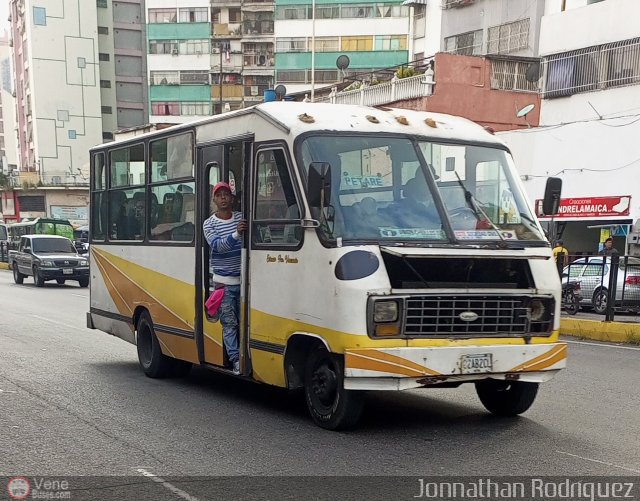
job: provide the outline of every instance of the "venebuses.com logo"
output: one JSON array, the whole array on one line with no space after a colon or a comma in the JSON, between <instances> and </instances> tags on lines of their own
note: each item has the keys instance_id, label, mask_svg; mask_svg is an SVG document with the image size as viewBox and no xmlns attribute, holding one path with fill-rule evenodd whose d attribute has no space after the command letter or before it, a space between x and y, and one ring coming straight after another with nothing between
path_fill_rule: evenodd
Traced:
<instances>
[{"instance_id":1,"label":"venebuses.com logo","mask_svg":"<svg viewBox=\"0 0 640 501\"><path fill-rule=\"evenodd\" d=\"M26 499L29 495L31 488L28 480L24 477L14 477L9 480L7 487L7 491L10 498L16 500L22 500Z\"/></svg>"}]
</instances>

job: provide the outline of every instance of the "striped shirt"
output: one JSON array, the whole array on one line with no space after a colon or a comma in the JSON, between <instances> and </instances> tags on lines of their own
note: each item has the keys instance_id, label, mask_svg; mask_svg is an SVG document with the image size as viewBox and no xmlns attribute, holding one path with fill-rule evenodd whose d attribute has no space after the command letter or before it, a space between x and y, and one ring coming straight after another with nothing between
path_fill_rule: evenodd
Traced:
<instances>
[{"instance_id":1,"label":"striped shirt","mask_svg":"<svg viewBox=\"0 0 640 501\"><path fill-rule=\"evenodd\" d=\"M239 285L240 281L242 238L237 231L237 226L242 218L241 212L233 212L232 218L226 220L218 218L215 214L210 217L204 222L203 227L204 235L211 249L210 264L214 274L213 278L214 282L230 285Z\"/></svg>"}]
</instances>

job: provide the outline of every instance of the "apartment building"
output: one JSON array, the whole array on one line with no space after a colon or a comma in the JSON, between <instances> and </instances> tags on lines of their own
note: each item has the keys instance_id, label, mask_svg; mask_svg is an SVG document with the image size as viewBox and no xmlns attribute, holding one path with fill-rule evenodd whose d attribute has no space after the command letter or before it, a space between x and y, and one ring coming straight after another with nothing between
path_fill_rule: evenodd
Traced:
<instances>
[{"instance_id":1,"label":"apartment building","mask_svg":"<svg viewBox=\"0 0 640 501\"><path fill-rule=\"evenodd\" d=\"M275 59L276 83L285 85L289 92L300 92L310 89L312 81L312 44L315 39L314 82L315 86L327 86L342 80L345 75L403 64L409 60L409 34L410 30L409 7L396 2L385 2L381 0L350 2L346 0L331 0L315 4L315 20L311 0L275 0ZM337 67L337 58L344 55L348 57L349 65L344 71Z\"/></svg>"},{"instance_id":2,"label":"apartment building","mask_svg":"<svg viewBox=\"0 0 640 501\"><path fill-rule=\"evenodd\" d=\"M146 32L144 0L125 0L121 1L97 0L97 24L99 56L101 110L103 125L103 141L112 140L115 131L147 124L149 119L147 74L146 63Z\"/></svg>"},{"instance_id":3,"label":"apartment building","mask_svg":"<svg viewBox=\"0 0 640 501\"><path fill-rule=\"evenodd\" d=\"M180 123L190 121L199 117L236 109L263 101L264 90L273 87L274 63L274 7L272 1L250 0L191 0L187 2L160 0L147 0L147 6L149 51L148 60L150 91L151 123Z\"/></svg>"},{"instance_id":4,"label":"apartment building","mask_svg":"<svg viewBox=\"0 0 640 501\"><path fill-rule=\"evenodd\" d=\"M11 48L8 33L0 37L0 172L7 176L10 171L17 169L17 161L16 156L17 150L15 124L15 99L13 95L13 86L11 54Z\"/></svg>"},{"instance_id":5,"label":"apartment building","mask_svg":"<svg viewBox=\"0 0 640 501\"><path fill-rule=\"evenodd\" d=\"M554 234L563 236L565 243L572 251L594 253L606 235L611 235L619 251L640 253L640 165L636 144L640 133L640 26L637 22L640 11L640 3L636 0L547 0L540 33L539 51L541 58L541 103L540 128L506 133L502 136L512 149L529 195L533 203L541 199L546 178L554 175L564 179L562 211L555 221Z\"/></svg>"}]
</instances>

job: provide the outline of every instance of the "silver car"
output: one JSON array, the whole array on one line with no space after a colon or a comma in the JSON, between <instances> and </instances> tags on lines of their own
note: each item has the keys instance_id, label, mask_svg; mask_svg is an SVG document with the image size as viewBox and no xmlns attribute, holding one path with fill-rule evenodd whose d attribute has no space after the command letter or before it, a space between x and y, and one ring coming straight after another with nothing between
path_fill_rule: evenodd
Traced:
<instances>
[{"instance_id":1,"label":"silver car","mask_svg":"<svg viewBox=\"0 0 640 501\"><path fill-rule=\"evenodd\" d=\"M564 284L567 280L580 282L582 296L581 307L592 308L597 314L605 314L609 298L608 292L611 258L600 256L593 257L580 258L573 261L563 269L562 280ZM622 309L640 311L640 258L631 257L627 258L621 257L617 280L615 306Z\"/></svg>"}]
</instances>

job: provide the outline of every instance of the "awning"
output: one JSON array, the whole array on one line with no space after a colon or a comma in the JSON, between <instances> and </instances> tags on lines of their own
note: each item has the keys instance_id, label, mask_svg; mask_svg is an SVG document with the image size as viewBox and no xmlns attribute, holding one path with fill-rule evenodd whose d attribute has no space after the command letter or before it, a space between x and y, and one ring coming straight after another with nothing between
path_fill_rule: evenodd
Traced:
<instances>
[{"instance_id":1,"label":"awning","mask_svg":"<svg viewBox=\"0 0 640 501\"><path fill-rule=\"evenodd\" d=\"M405 5L425 5L427 4L427 0L404 0L402 3L403 7Z\"/></svg>"}]
</instances>

